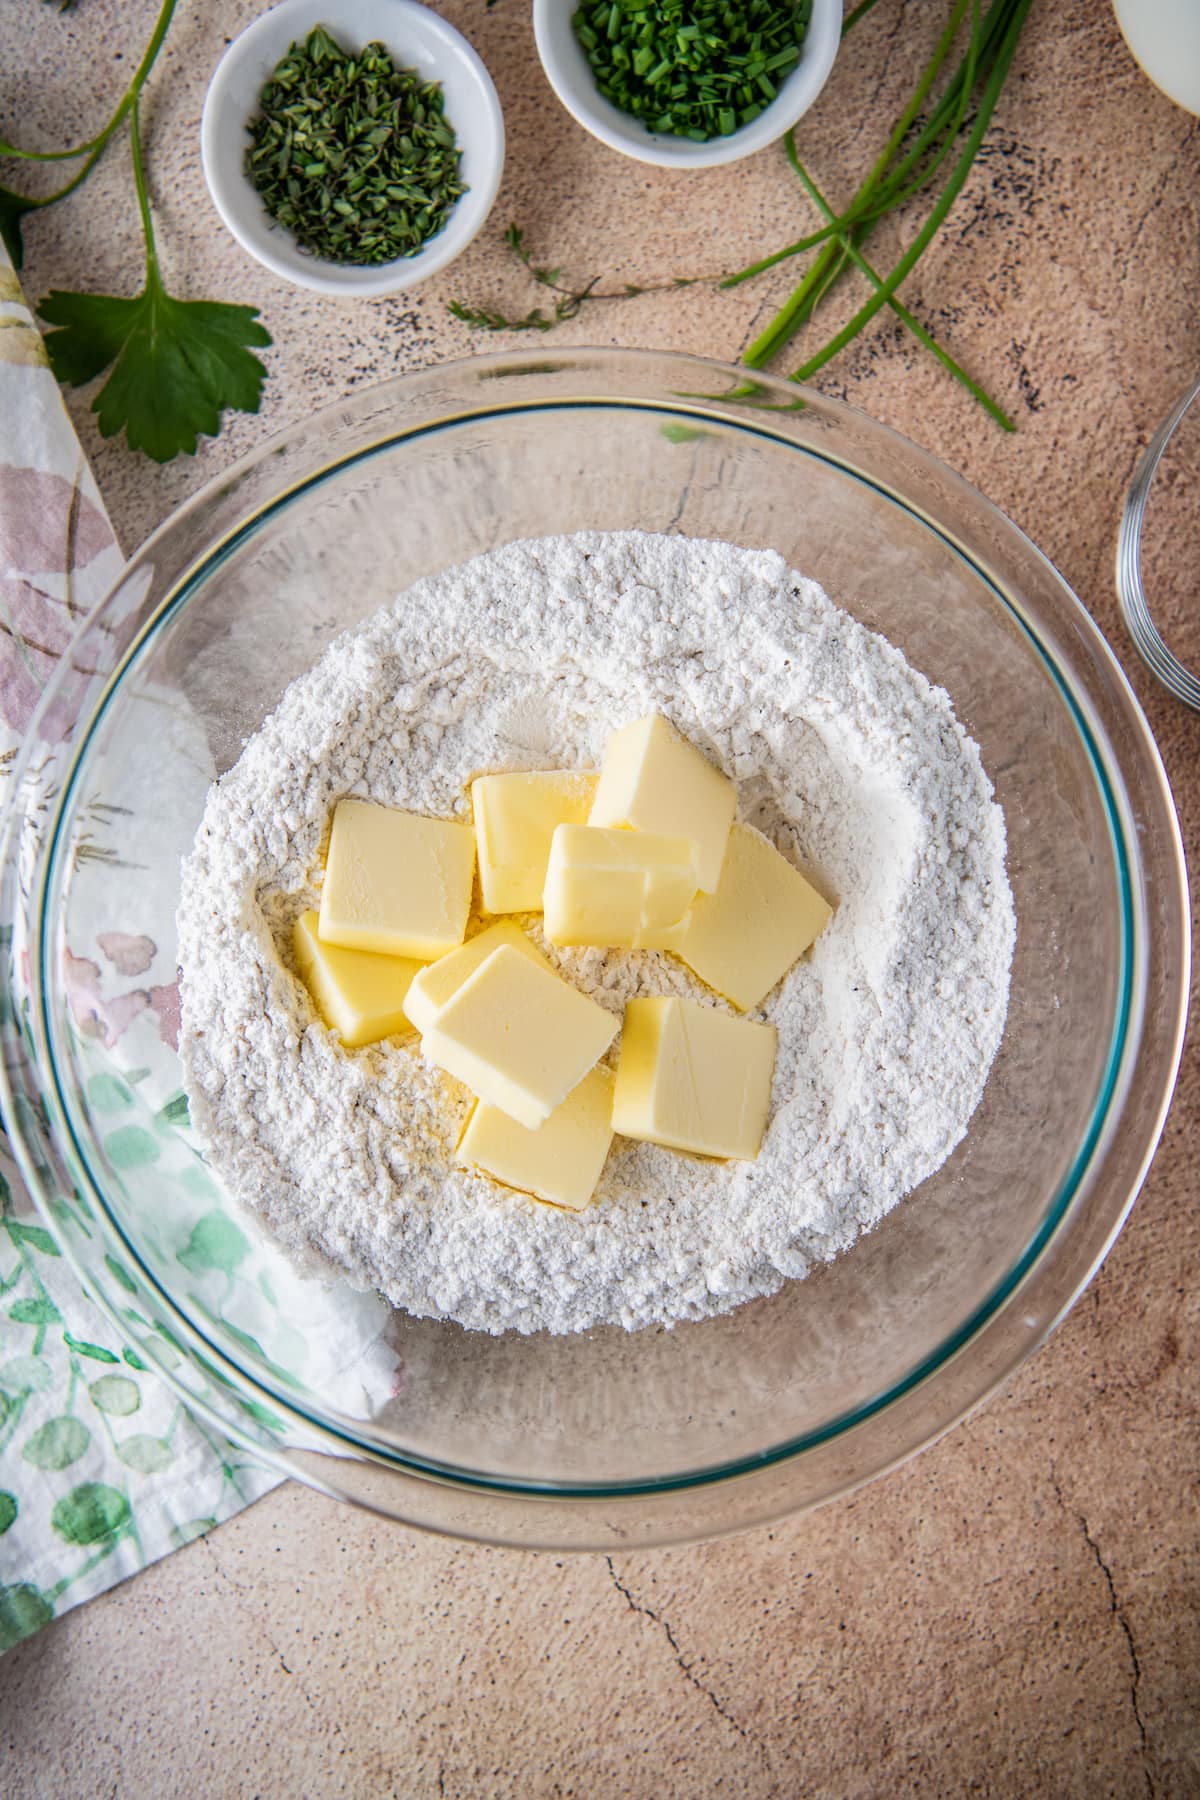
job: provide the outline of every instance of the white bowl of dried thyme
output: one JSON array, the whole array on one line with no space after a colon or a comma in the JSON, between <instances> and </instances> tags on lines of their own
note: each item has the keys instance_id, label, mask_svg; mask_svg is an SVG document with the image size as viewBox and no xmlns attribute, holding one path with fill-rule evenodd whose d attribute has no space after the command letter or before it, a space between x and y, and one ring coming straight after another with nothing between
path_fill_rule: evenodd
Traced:
<instances>
[{"instance_id":1,"label":"white bowl of dried thyme","mask_svg":"<svg viewBox=\"0 0 1200 1800\"><path fill-rule=\"evenodd\" d=\"M357 299L399 291L445 268L481 230L496 196L504 162L504 126L496 90L482 61L460 32L414 0L284 0L248 27L228 48L210 82L201 127L202 162L213 203L234 237L262 265L287 281L324 293Z\"/></svg>"}]
</instances>

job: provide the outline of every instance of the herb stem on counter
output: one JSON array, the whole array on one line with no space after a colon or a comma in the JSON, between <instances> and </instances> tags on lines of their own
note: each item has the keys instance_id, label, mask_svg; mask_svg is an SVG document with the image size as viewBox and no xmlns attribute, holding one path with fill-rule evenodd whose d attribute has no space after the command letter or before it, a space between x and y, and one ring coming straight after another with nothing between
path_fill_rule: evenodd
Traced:
<instances>
[{"instance_id":1,"label":"herb stem on counter","mask_svg":"<svg viewBox=\"0 0 1200 1800\"><path fill-rule=\"evenodd\" d=\"M140 108L136 99L132 111L131 142L131 153L136 197L142 228L147 274L150 279L157 280L159 273L157 246L142 155L140 120Z\"/></svg>"},{"instance_id":2,"label":"herb stem on counter","mask_svg":"<svg viewBox=\"0 0 1200 1800\"><path fill-rule=\"evenodd\" d=\"M473 306L459 300L449 302L448 309L452 315L468 325L494 332L532 330L547 331L577 315L587 302L630 300L649 293L669 291L706 283L710 285L719 282L720 276L676 277L663 282L600 290L597 275L576 289L560 281L561 267L536 266L526 245L522 228L514 223L507 228L504 241L507 248L527 270L535 283L556 295L550 314L536 307L521 316L508 315L497 309Z\"/></svg>"},{"instance_id":3,"label":"herb stem on counter","mask_svg":"<svg viewBox=\"0 0 1200 1800\"><path fill-rule=\"evenodd\" d=\"M998 0L992 11L1005 13L1005 26L995 57L988 72L973 123L947 183L917 236L874 292L835 335L795 371L791 379L805 382L860 333L894 294L931 243L962 188L974 164L1003 86L1032 0ZM789 341L811 313L809 277L811 269L786 305L741 358L749 367L761 367ZM802 173L792 133L788 137L789 155L797 172Z\"/></svg>"},{"instance_id":4,"label":"herb stem on counter","mask_svg":"<svg viewBox=\"0 0 1200 1800\"><path fill-rule=\"evenodd\" d=\"M38 162L67 161L101 151L129 115L154 64L170 26L178 0L163 0L156 24L137 68L117 107L104 127L92 138L73 148L56 151L35 151L22 149L0 135L0 155ZM67 188L37 204L47 204L71 191Z\"/></svg>"},{"instance_id":5,"label":"herb stem on counter","mask_svg":"<svg viewBox=\"0 0 1200 1800\"><path fill-rule=\"evenodd\" d=\"M177 0L163 0L155 26L135 73L113 113L100 131L84 143L63 151L35 151L24 149L0 135L0 156L46 164L85 158L81 168L61 187L41 197L25 195L0 184L0 235L15 269L22 269L24 257L22 221L27 214L44 209L66 198L82 185L96 166L108 144L131 113L155 63L172 21Z\"/></svg>"},{"instance_id":6,"label":"herb stem on counter","mask_svg":"<svg viewBox=\"0 0 1200 1800\"><path fill-rule=\"evenodd\" d=\"M980 404L1003 429L1010 431L1015 429L1013 422L994 399L936 340L893 292L888 298L890 308L905 327ZM846 255L879 292L883 286L882 278L856 247L850 237L842 235L838 240ZM789 139L788 148L796 170L815 204L832 221L832 210L795 154L794 142Z\"/></svg>"}]
</instances>

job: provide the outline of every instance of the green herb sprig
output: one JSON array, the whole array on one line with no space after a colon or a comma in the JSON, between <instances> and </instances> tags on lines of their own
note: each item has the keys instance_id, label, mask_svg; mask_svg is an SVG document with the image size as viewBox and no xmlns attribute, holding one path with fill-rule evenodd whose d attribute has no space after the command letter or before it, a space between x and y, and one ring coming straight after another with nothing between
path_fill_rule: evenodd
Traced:
<instances>
[{"instance_id":1,"label":"green herb sprig","mask_svg":"<svg viewBox=\"0 0 1200 1800\"><path fill-rule=\"evenodd\" d=\"M655 132L680 136L699 142L730 135L759 116L800 61L812 0L632 0L584 0L573 15L573 28L604 97Z\"/></svg>"},{"instance_id":2,"label":"green herb sprig","mask_svg":"<svg viewBox=\"0 0 1200 1800\"><path fill-rule=\"evenodd\" d=\"M0 154L43 163L83 158L81 167L66 185L40 200L0 187L0 231L16 268L23 261L22 221L26 215L64 199L88 178L105 149L128 119L131 126L134 184L145 244L145 282L142 292L133 298L55 290L39 305L39 315L54 327L44 339L53 372L63 384L85 385L111 367L111 374L92 402L102 437L124 432L130 445L162 463L182 452L194 453L199 435L217 435L224 409L257 412L266 370L248 346L265 347L272 342L254 307L202 300L182 301L168 294L161 275L141 148L139 98L169 29L177 0L163 0L151 38L126 92L103 129L88 141L65 151L31 152L0 137Z\"/></svg>"},{"instance_id":3,"label":"green herb sprig","mask_svg":"<svg viewBox=\"0 0 1200 1800\"><path fill-rule=\"evenodd\" d=\"M246 171L272 219L293 233L300 247L320 259L344 265L371 266L416 254L441 228L464 191L456 135L445 115L442 88L395 64L383 44L370 43L356 56L345 51L320 25L301 43L294 43L262 90L246 156Z\"/></svg>"},{"instance_id":4,"label":"green herb sprig","mask_svg":"<svg viewBox=\"0 0 1200 1800\"><path fill-rule=\"evenodd\" d=\"M531 330L546 331L576 316L587 302L633 299L647 293L691 286L701 281L719 279L715 277L680 277L647 286L628 284L618 289L599 289L599 277L594 277L580 287L574 288L560 281L562 268L536 265L526 245L523 229L514 223L507 228L504 241L507 248L527 270L537 285L550 291L555 295L548 314L539 306L518 317L507 315L496 309L473 306L455 299L449 302L448 309L454 317L477 328L495 332Z\"/></svg>"}]
</instances>

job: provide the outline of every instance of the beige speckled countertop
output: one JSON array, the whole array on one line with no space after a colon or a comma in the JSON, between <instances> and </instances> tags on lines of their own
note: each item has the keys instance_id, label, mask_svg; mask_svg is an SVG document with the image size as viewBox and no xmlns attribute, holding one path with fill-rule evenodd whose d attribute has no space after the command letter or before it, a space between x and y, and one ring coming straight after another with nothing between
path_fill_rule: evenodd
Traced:
<instances>
[{"instance_id":1,"label":"beige speckled countertop","mask_svg":"<svg viewBox=\"0 0 1200 1800\"><path fill-rule=\"evenodd\" d=\"M1200 1239L1196 1203L1198 1064L1191 1050L1160 1154L1129 1224L1086 1298L1001 1396L907 1467L819 1513L712 1546L623 1557L540 1558L425 1539L291 1486L17 1648L0 1665L0 1791L34 1797L444 1796L451 1800L864 1796L1187 1796L1200 1794L1200 1549L1197 1520ZM1119 505L1140 447L1200 364L1200 128L1141 78L1101 0L1040 0L976 175L904 296L1018 415L1008 439L889 324L826 370L820 382L949 460L1030 532L1110 633L1159 734L1193 855L1200 840L1200 723L1155 690L1131 656L1117 616L1111 573ZM625 162L589 140L556 105L536 64L526 0L445 0L440 8L470 35L497 78L511 136L507 175L491 225L452 272L397 299L344 306L282 287L251 264L217 224L201 180L196 134L206 80L226 41L259 10L254 0L185 0L151 91L149 156L165 263L180 289L260 303L276 341L262 418L237 417L195 457L160 469L97 437L84 399L71 404L126 547L232 457L347 388L481 347L444 309L455 294L524 308L528 286L502 249L503 226L519 219L538 258L626 282L735 265L796 234L804 210L779 152L714 173L672 174ZM121 86L153 9L147 0L83 0L65 17L30 0L0 5L0 121L41 142L69 142ZM884 0L853 38L801 135L802 150L836 196L867 166L943 10ZM118 150L76 200L28 223L25 280L34 299L54 285L127 289L137 262L127 154ZM727 295L699 289L588 309L558 341L678 346L732 359L788 288L787 272ZM1194 654L1200 646L1193 551L1160 558L1167 619Z\"/></svg>"}]
</instances>

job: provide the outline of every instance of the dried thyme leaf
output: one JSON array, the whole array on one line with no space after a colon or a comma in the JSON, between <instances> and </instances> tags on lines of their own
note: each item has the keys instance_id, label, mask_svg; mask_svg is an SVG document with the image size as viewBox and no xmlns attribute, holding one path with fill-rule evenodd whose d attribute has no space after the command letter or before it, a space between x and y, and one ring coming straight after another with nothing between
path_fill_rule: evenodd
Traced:
<instances>
[{"instance_id":1,"label":"dried thyme leaf","mask_svg":"<svg viewBox=\"0 0 1200 1800\"><path fill-rule=\"evenodd\" d=\"M465 187L460 174L461 156L453 126L446 120L441 85L423 82L416 72L397 67L382 43L371 43L352 56L318 25L302 44L293 44L260 93L260 111L250 122L245 168L272 219L293 233L300 247L319 259L344 265L371 266L416 254L442 227Z\"/></svg>"}]
</instances>

